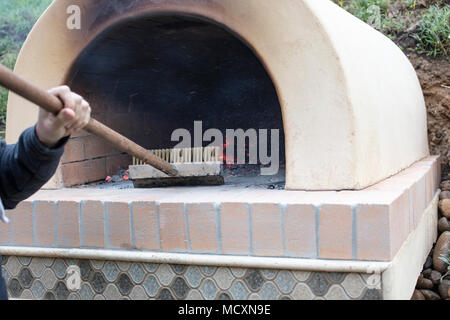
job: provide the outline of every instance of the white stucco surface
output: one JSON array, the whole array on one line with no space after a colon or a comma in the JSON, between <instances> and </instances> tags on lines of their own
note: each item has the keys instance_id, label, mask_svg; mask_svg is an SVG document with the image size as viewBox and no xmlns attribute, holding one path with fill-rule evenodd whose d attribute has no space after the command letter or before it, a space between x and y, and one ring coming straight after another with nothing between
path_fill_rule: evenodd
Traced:
<instances>
[{"instance_id":1,"label":"white stucco surface","mask_svg":"<svg viewBox=\"0 0 450 320\"><path fill-rule=\"evenodd\" d=\"M96 19L102 11L99 0L75 0L70 3L81 6L83 18L82 30L69 30L66 26L67 1L55 0L34 27L22 49L15 71L44 88L49 88L63 83L72 64L88 43L106 28L126 18L167 12L197 15L228 27L251 46L265 65L277 90L284 119L287 165L287 188L293 190L336 190L365 188L396 173L429 154L428 148L425 103L419 82L414 70L406 57L392 41L327 0L283 0L271 1L249 0L166 0L158 1L146 0L136 1L137 5L116 11L101 19ZM16 141L21 131L34 123L37 116L37 108L14 95L9 96L6 137L8 142ZM57 187L62 183L59 171L48 187Z\"/></svg>"}]
</instances>

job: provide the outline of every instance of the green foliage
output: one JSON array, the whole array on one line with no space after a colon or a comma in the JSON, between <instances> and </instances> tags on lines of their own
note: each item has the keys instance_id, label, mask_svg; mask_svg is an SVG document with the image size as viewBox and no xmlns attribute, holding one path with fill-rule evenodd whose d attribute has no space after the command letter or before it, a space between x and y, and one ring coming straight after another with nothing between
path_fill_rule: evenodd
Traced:
<instances>
[{"instance_id":1,"label":"green foliage","mask_svg":"<svg viewBox=\"0 0 450 320\"><path fill-rule=\"evenodd\" d=\"M14 66L20 49L28 34L35 22L52 1L50 0L0 0L0 64L4 65L12 69ZM5 121L6 114L7 92L4 88L0 88L0 123Z\"/></svg>"},{"instance_id":2,"label":"green foliage","mask_svg":"<svg viewBox=\"0 0 450 320\"><path fill-rule=\"evenodd\" d=\"M442 254L439 258L440 259L445 262L448 266L447 265L447 270L446 274L443 275L441 279L441 283L445 277L450 276L450 249L447 254L447 255Z\"/></svg>"},{"instance_id":3,"label":"green foliage","mask_svg":"<svg viewBox=\"0 0 450 320\"><path fill-rule=\"evenodd\" d=\"M349 12L378 30L389 35L395 33L404 29L402 21L389 17L389 9L391 6L391 0L338 0L337 3Z\"/></svg>"},{"instance_id":4,"label":"green foliage","mask_svg":"<svg viewBox=\"0 0 450 320\"><path fill-rule=\"evenodd\" d=\"M429 56L435 57L439 55L447 56L450 52L450 5L445 5L441 7L434 5L430 7L422 17L419 27L419 33L413 36L418 42L417 47L418 53L425 53Z\"/></svg>"},{"instance_id":5,"label":"green foliage","mask_svg":"<svg viewBox=\"0 0 450 320\"><path fill-rule=\"evenodd\" d=\"M423 2L416 0L332 0L338 5L386 35L394 41L399 34L406 32L410 33L412 28L414 34L411 36L418 42L416 51L420 53L425 53L429 56L435 57L441 55L448 57L450 53L450 6L447 0L428 0L425 8ZM418 23L417 29L413 29L417 21Z\"/></svg>"}]
</instances>

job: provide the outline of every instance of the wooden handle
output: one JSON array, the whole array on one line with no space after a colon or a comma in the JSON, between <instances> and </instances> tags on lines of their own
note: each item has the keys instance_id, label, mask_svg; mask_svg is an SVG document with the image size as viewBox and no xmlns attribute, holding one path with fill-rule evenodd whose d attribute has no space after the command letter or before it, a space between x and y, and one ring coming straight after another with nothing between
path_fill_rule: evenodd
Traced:
<instances>
[{"instance_id":1,"label":"wooden handle","mask_svg":"<svg viewBox=\"0 0 450 320\"><path fill-rule=\"evenodd\" d=\"M162 171L170 176L179 176L178 171L169 163L156 156L152 153L122 135L96 120L92 118L84 130L104 139L116 148L133 156L144 161L148 164ZM17 75L4 66L0 65L0 85L48 111L56 115L63 109L63 104L59 99Z\"/></svg>"}]
</instances>

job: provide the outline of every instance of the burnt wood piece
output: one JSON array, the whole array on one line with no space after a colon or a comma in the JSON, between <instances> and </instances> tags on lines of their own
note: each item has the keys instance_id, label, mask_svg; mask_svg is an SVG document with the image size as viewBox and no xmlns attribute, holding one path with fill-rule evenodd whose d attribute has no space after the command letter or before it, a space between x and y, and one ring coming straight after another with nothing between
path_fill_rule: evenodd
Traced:
<instances>
[{"instance_id":1,"label":"burnt wood piece","mask_svg":"<svg viewBox=\"0 0 450 320\"><path fill-rule=\"evenodd\" d=\"M162 187L185 186L207 186L224 185L224 178L221 176L204 176L202 177L175 177L159 178L155 178L137 179L133 180L133 184L135 188L158 188Z\"/></svg>"}]
</instances>

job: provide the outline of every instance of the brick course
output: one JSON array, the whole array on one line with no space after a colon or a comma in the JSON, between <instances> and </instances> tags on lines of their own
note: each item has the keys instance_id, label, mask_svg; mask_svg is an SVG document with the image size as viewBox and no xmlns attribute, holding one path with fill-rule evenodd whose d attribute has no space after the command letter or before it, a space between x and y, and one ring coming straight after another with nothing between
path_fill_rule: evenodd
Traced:
<instances>
[{"instance_id":1,"label":"brick course","mask_svg":"<svg viewBox=\"0 0 450 320\"><path fill-rule=\"evenodd\" d=\"M438 168L438 157L431 157L366 190L338 192L306 192L263 190L228 190L224 196L214 188L206 188L103 190L69 189L40 192L7 214L11 219L11 225L0 225L0 245L75 248L79 247L197 253L333 259L391 261L408 236L415 228L425 209L436 194L435 172Z\"/></svg>"}]
</instances>

